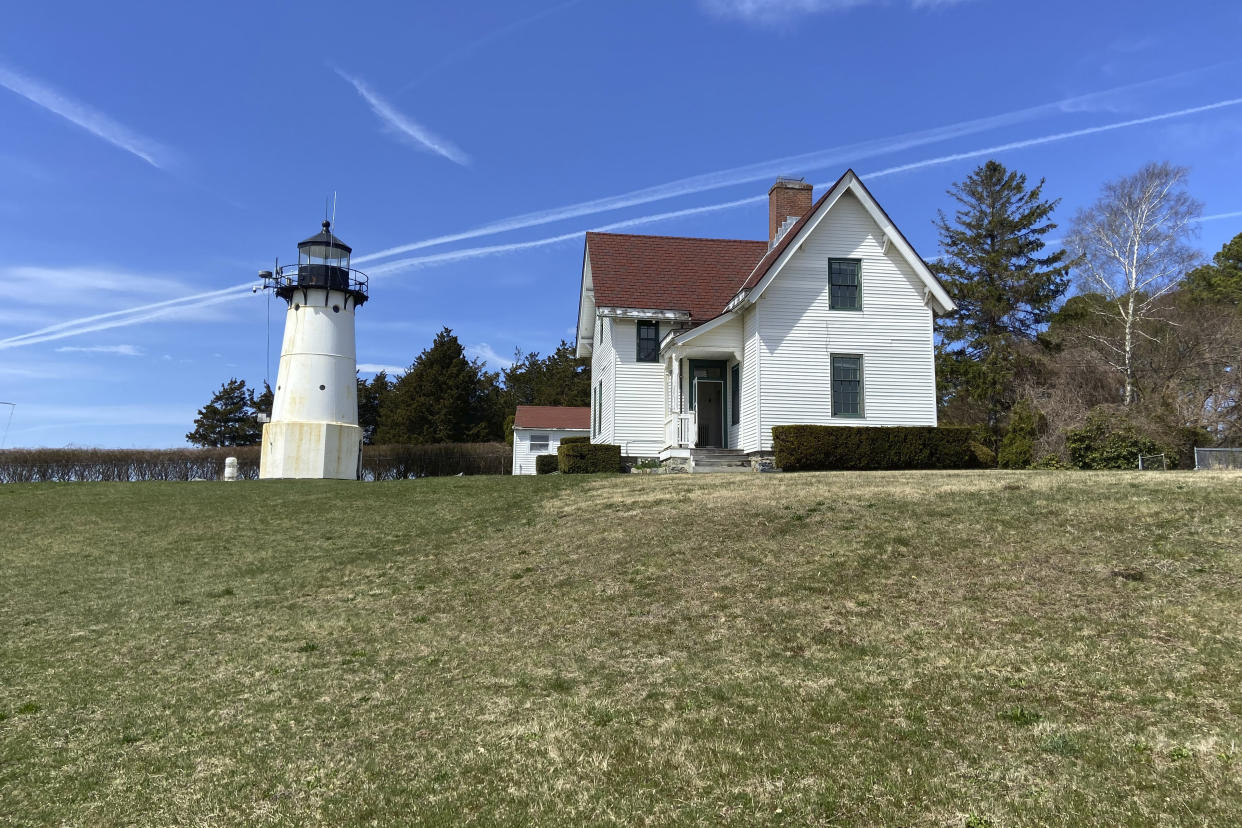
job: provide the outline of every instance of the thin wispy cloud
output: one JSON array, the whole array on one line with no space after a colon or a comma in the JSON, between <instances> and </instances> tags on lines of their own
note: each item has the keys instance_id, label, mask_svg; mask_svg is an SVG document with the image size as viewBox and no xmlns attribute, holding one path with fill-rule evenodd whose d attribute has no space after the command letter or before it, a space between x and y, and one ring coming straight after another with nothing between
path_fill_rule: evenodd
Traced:
<instances>
[{"instance_id":1,"label":"thin wispy cloud","mask_svg":"<svg viewBox=\"0 0 1242 828\"><path fill-rule=\"evenodd\" d=\"M0 65L0 85L113 145L134 155L157 169L166 169L172 162L172 154L157 142L130 129L102 112L59 91L45 83Z\"/></svg>"},{"instance_id":2,"label":"thin wispy cloud","mask_svg":"<svg viewBox=\"0 0 1242 828\"><path fill-rule=\"evenodd\" d=\"M517 31L546 17L580 4L583 0L569 0L497 28L470 42L453 50L409 82L398 91L399 95L420 84L444 69L469 57L485 46L500 40Z\"/></svg>"},{"instance_id":3,"label":"thin wispy cloud","mask_svg":"<svg viewBox=\"0 0 1242 828\"><path fill-rule=\"evenodd\" d=\"M334 67L337 74L353 86L357 92L389 129L401 136L418 149L434 153L463 166L470 166L470 157L449 140L436 135L420 124L397 110L388 102L368 87L363 81Z\"/></svg>"},{"instance_id":4,"label":"thin wispy cloud","mask_svg":"<svg viewBox=\"0 0 1242 828\"><path fill-rule=\"evenodd\" d=\"M883 4L883 0L700 0L700 6L715 16L768 26L775 26L787 23L791 20L808 15L845 12L862 6ZM967 0L909 0L905 3L909 8L921 10L957 5Z\"/></svg>"},{"instance_id":5,"label":"thin wispy cloud","mask_svg":"<svg viewBox=\"0 0 1242 828\"><path fill-rule=\"evenodd\" d=\"M59 353L77 352L80 353L95 353L119 355L124 356L141 356L143 352L134 345L124 344L119 345L101 346L64 346L56 348L55 351Z\"/></svg>"},{"instance_id":6,"label":"thin wispy cloud","mask_svg":"<svg viewBox=\"0 0 1242 828\"><path fill-rule=\"evenodd\" d=\"M400 255L431 247L479 238L701 193L766 180L795 171L806 173L1015 125L1050 116L1058 116L1088 108L1117 95L1188 78L1196 72L1190 71L1095 92L1068 97L1049 103L919 131L863 141L692 176L620 194L517 215L463 231L429 238L354 257L359 264Z\"/></svg>"},{"instance_id":7,"label":"thin wispy cloud","mask_svg":"<svg viewBox=\"0 0 1242 828\"><path fill-rule=\"evenodd\" d=\"M507 368L513 364L513 359L501 356L486 342L465 346L463 350L468 358L486 363L488 367L497 370Z\"/></svg>"}]
</instances>

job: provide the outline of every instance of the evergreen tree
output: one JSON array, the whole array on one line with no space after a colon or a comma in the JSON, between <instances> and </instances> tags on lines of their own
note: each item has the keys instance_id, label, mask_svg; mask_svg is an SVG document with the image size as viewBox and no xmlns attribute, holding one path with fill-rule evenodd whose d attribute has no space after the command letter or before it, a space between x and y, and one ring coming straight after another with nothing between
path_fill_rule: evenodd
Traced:
<instances>
[{"instance_id":1,"label":"evergreen tree","mask_svg":"<svg viewBox=\"0 0 1242 828\"><path fill-rule=\"evenodd\" d=\"M485 372L481 363L466 359L463 347L447 326L436 337L431 347L423 351L381 402L379 421L373 440L380 443L427 443L499 440L503 418L498 402L497 374Z\"/></svg>"},{"instance_id":2,"label":"evergreen tree","mask_svg":"<svg viewBox=\"0 0 1242 828\"><path fill-rule=\"evenodd\" d=\"M381 411L393 385L385 371L379 371L369 382L359 377L357 381L359 418L359 424L363 432L364 445L373 445L379 424Z\"/></svg>"},{"instance_id":3,"label":"evergreen tree","mask_svg":"<svg viewBox=\"0 0 1242 828\"><path fill-rule=\"evenodd\" d=\"M1214 254L1212 263L1203 265L1190 271L1185 278L1185 290L1194 301L1203 303L1229 305L1242 309L1242 232L1224 245L1221 250Z\"/></svg>"},{"instance_id":4,"label":"evergreen tree","mask_svg":"<svg viewBox=\"0 0 1242 828\"><path fill-rule=\"evenodd\" d=\"M272 412L274 397L274 392L265 379L263 392L256 397L252 389L248 391L249 403L250 407L255 414L264 414L270 419Z\"/></svg>"},{"instance_id":5,"label":"evergreen tree","mask_svg":"<svg viewBox=\"0 0 1242 828\"><path fill-rule=\"evenodd\" d=\"M931 266L959 308L957 312L940 321L937 367L940 396L952 419L985 423L995 438L1017 395L1015 383L1021 344L1033 341L1068 286L1069 266L1064 249L1045 254L1044 237L1057 226L1049 219L1059 200L1043 200L1044 179L1028 190L1026 176L990 159L947 192L959 205L951 222L942 210L936 223L944 256Z\"/></svg>"},{"instance_id":6,"label":"evergreen tree","mask_svg":"<svg viewBox=\"0 0 1242 828\"><path fill-rule=\"evenodd\" d=\"M563 339L554 352L543 358L536 352L524 354L518 349L513 363L503 371L506 400L510 415L520 405L589 406L591 390L589 358L576 358L573 347Z\"/></svg>"},{"instance_id":7,"label":"evergreen tree","mask_svg":"<svg viewBox=\"0 0 1242 828\"><path fill-rule=\"evenodd\" d=\"M213 396L207 405L200 409L194 423L195 429L186 435L187 441L195 445L206 447L239 446L257 445L261 440L261 428L252 404L254 398L243 380L230 378Z\"/></svg>"}]
</instances>

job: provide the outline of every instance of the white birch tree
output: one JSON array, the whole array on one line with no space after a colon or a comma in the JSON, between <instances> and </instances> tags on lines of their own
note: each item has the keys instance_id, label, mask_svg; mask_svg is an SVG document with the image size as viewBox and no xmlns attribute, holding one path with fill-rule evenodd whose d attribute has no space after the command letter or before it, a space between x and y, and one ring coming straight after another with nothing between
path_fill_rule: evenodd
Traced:
<instances>
[{"instance_id":1,"label":"white birch tree","mask_svg":"<svg viewBox=\"0 0 1242 828\"><path fill-rule=\"evenodd\" d=\"M1108 300L1101 313L1115 320L1122 334L1120 343L1106 336L1094 337L1104 347L1110 364L1124 375L1123 403L1128 406L1134 401L1135 379L1134 374L1135 338L1146 335L1139 323L1158 317L1162 297L1174 289L1186 272L1199 260L1199 252L1187 243L1197 232L1197 222L1203 207L1184 190L1188 169L1164 162L1147 164L1135 174L1104 184L1099 200L1076 214L1066 244L1076 257L1079 286L1082 291L1101 294Z\"/></svg>"}]
</instances>

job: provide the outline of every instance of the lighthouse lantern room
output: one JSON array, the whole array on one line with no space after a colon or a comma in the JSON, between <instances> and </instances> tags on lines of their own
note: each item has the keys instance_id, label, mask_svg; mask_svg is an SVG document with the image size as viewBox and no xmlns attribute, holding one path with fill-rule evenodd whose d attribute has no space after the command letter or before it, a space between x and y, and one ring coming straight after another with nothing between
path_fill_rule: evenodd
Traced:
<instances>
[{"instance_id":1,"label":"lighthouse lantern room","mask_svg":"<svg viewBox=\"0 0 1242 828\"><path fill-rule=\"evenodd\" d=\"M358 424L355 336L355 310L368 299L366 275L349 267L351 248L331 233L330 221L323 221L322 231L298 244L298 264L259 273L266 283L288 306L271 418L263 427L260 478L316 478L359 479L361 468L362 432Z\"/></svg>"}]
</instances>

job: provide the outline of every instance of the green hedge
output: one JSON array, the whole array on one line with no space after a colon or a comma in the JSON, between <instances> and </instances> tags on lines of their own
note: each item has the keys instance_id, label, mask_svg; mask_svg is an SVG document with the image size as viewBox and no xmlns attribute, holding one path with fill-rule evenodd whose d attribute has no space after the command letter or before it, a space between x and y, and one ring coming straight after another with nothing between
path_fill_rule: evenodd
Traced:
<instances>
[{"instance_id":1,"label":"green hedge","mask_svg":"<svg viewBox=\"0 0 1242 828\"><path fill-rule=\"evenodd\" d=\"M564 474L617 473L622 471L620 446L607 444L569 443L562 441L558 449L559 471Z\"/></svg>"},{"instance_id":2,"label":"green hedge","mask_svg":"<svg viewBox=\"0 0 1242 828\"><path fill-rule=\"evenodd\" d=\"M877 427L792 425L773 427L773 441L776 465L785 471L830 470L937 469L983 468L986 459L976 450L974 430L967 427Z\"/></svg>"},{"instance_id":3,"label":"green hedge","mask_svg":"<svg viewBox=\"0 0 1242 828\"><path fill-rule=\"evenodd\" d=\"M535 462L536 475L550 474L558 470L559 458L557 454L536 455Z\"/></svg>"},{"instance_id":4,"label":"green hedge","mask_svg":"<svg viewBox=\"0 0 1242 828\"><path fill-rule=\"evenodd\" d=\"M571 444L589 444L591 439L589 436L571 436L560 439L560 445Z\"/></svg>"}]
</instances>

